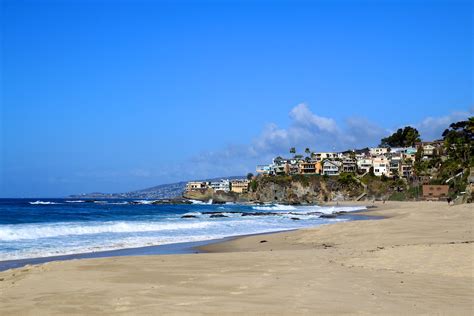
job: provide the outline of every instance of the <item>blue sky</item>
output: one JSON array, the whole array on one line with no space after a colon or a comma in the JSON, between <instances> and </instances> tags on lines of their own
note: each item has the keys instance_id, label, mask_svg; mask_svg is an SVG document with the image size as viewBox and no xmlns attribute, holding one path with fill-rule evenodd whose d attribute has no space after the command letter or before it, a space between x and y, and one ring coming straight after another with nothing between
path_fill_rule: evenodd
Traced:
<instances>
[{"instance_id":1,"label":"blue sky","mask_svg":"<svg viewBox=\"0 0 474 316\"><path fill-rule=\"evenodd\" d=\"M95 191L120 192L181 180L244 174L273 156L286 153L290 145L317 150L336 150L376 144L381 137L401 126L411 124L419 128L424 139L436 138L451 121L463 119L473 113L473 5L471 1L95 1L23 1L3 0L0 18L2 26L0 141L0 197L48 197Z\"/></svg>"}]
</instances>

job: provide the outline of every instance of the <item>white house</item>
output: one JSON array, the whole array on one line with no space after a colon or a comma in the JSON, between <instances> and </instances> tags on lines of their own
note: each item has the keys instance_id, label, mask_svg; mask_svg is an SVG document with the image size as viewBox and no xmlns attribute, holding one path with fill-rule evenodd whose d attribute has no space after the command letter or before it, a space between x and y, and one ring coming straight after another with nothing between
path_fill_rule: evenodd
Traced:
<instances>
[{"instance_id":1,"label":"white house","mask_svg":"<svg viewBox=\"0 0 474 316\"><path fill-rule=\"evenodd\" d=\"M360 159L357 159L357 166L359 171L364 173L369 172L370 168L373 166L373 162L372 158L364 158Z\"/></svg>"},{"instance_id":2,"label":"white house","mask_svg":"<svg viewBox=\"0 0 474 316\"><path fill-rule=\"evenodd\" d=\"M376 148L370 148L370 155L374 157L374 156L378 156L382 155L387 154L389 150L388 148L378 147Z\"/></svg>"},{"instance_id":3,"label":"white house","mask_svg":"<svg viewBox=\"0 0 474 316\"><path fill-rule=\"evenodd\" d=\"M314 153L312 156L313 159L320 162L326 159L333 159L338 158L342 158L345 156L341 153L329 152L323 152L319 153Z\"/></svg>"},{"instance_id":4,"label":"white house","mask_svg":"<svg viewBox=\"0 0 474 316\"><path fill-rule=\"evenodd\" d=\"M221 179L223 180L210 182L209 187L211 187L215 192L220 191L229 192L230 190L230 181L227 179Z\"/></svg>"},{"instance_id":5,"label":"white house","mask_svg":"<svg viewBox=\"0 0 474 316\"><path fill-rule=\"evenodd\" d=\"M256 168L256 172L259 174L266 175L270 175L274 173L274 168L273 164L268 164L270 165L257 165Z\"/></svg>"},{"instance_id":6,"label":"white house","mask_svg":"<svg viewBox=\"0 0 474 316\"><path fill-rule=\"evenodd\" d=\"M340 174L340 169L342 165L342 162L338 161L325 160L323 163L323 175L328 175L335 176Z\"/></svg>"},{"instance_id":7,"label":"white house","mask_svg":"<svg viewBox=\"0 0 474 316\"><path fill-rule=\"evenodd\" d=\"M435 153L436 147L430 144L429 144L422 146L423 156L428 158L429 157L433 156Z\"/></svg>"},{"instance_id":8,"label":"white house","mask_svg":"<svg viewBox=\"0 0 474 316\"><path fill-rule=\"evenodd\" d=\"M381 175L389 176L390 174L390 169L389 160L383 156L381 156L373 159L373 163L374 173L376 176L383 176Z\"/></svg>"}]
</instances>

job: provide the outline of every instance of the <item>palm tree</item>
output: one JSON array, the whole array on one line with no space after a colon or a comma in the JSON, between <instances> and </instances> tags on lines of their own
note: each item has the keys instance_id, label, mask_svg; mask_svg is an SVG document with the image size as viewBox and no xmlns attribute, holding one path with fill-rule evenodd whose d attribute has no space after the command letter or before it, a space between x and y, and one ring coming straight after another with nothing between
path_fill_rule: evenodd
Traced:
<instances>
[{"instance_id":1,"label":"palm tree","mask_svg":"<svg viewBox=\"0 0 474 316\"><path fill-rule=\"evenodd\" d=\"M305 151L305 153L309 155L311 152L310 148L306 148Z\"/></svg>"},{"instance_id":2,"label":"palm tree","mask_svg":"<svg viewBox=\"0 0 474 316\"><path fill-rule=\"evenodd\" d=\"M295 154L296 152L296 148L295 147L291 147L289 152L292 154Z\"/></svg>"}]
</instances>

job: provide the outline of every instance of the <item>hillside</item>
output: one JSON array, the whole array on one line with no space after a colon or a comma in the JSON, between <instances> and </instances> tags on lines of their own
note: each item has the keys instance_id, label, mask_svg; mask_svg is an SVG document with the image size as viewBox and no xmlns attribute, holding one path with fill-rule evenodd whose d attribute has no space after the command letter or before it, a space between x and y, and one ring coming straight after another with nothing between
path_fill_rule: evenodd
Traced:
<instances>
[{"instance_id":1,"label":"hillside","mask_svg":"<svg viewBox=\"0 0 474 316\"><path fill-rule=\"evenodd\" d=\"M97 192L82 194L70 195L69 198L78 198L101 199L167 199L172 198L181 197L185 188L187 182L182 181L174 183L158 185L153 187L128 192L120 193L105 193ZM214 181L219 180L223 178L227 179L231 179L242 178L241 176L230 176L232 177L227 177L208 179L202 181Z\"/></svg>"}]
</instances>

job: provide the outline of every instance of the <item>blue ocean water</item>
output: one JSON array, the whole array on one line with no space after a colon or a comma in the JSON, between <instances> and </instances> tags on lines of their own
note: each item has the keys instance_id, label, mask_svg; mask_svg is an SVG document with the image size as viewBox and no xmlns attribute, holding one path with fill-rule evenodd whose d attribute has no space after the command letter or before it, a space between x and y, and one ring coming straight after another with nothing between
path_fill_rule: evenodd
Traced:
<instances>
[{"instance_id":1,"label":"blue ocean water","mask_svg":"<svg viewBox=\"0 0 474 316\"><path fill-rule=\"evenodd\" d=\"M133 201L113 200L91 201L60 199L0 199L0 261L55 256L178 243L210 240L233 236L289 230L341 221L350 220L351 216L344 216L331 219L321 218L321 214L328 214L339 211L359 211L362 207L330 207L308 206L266 205L261 206L233 204L218 205L206 204L178 205L154 205L149 201ZM189 218L181 218L185 214Z\"/></svg>"}]
</instances>

